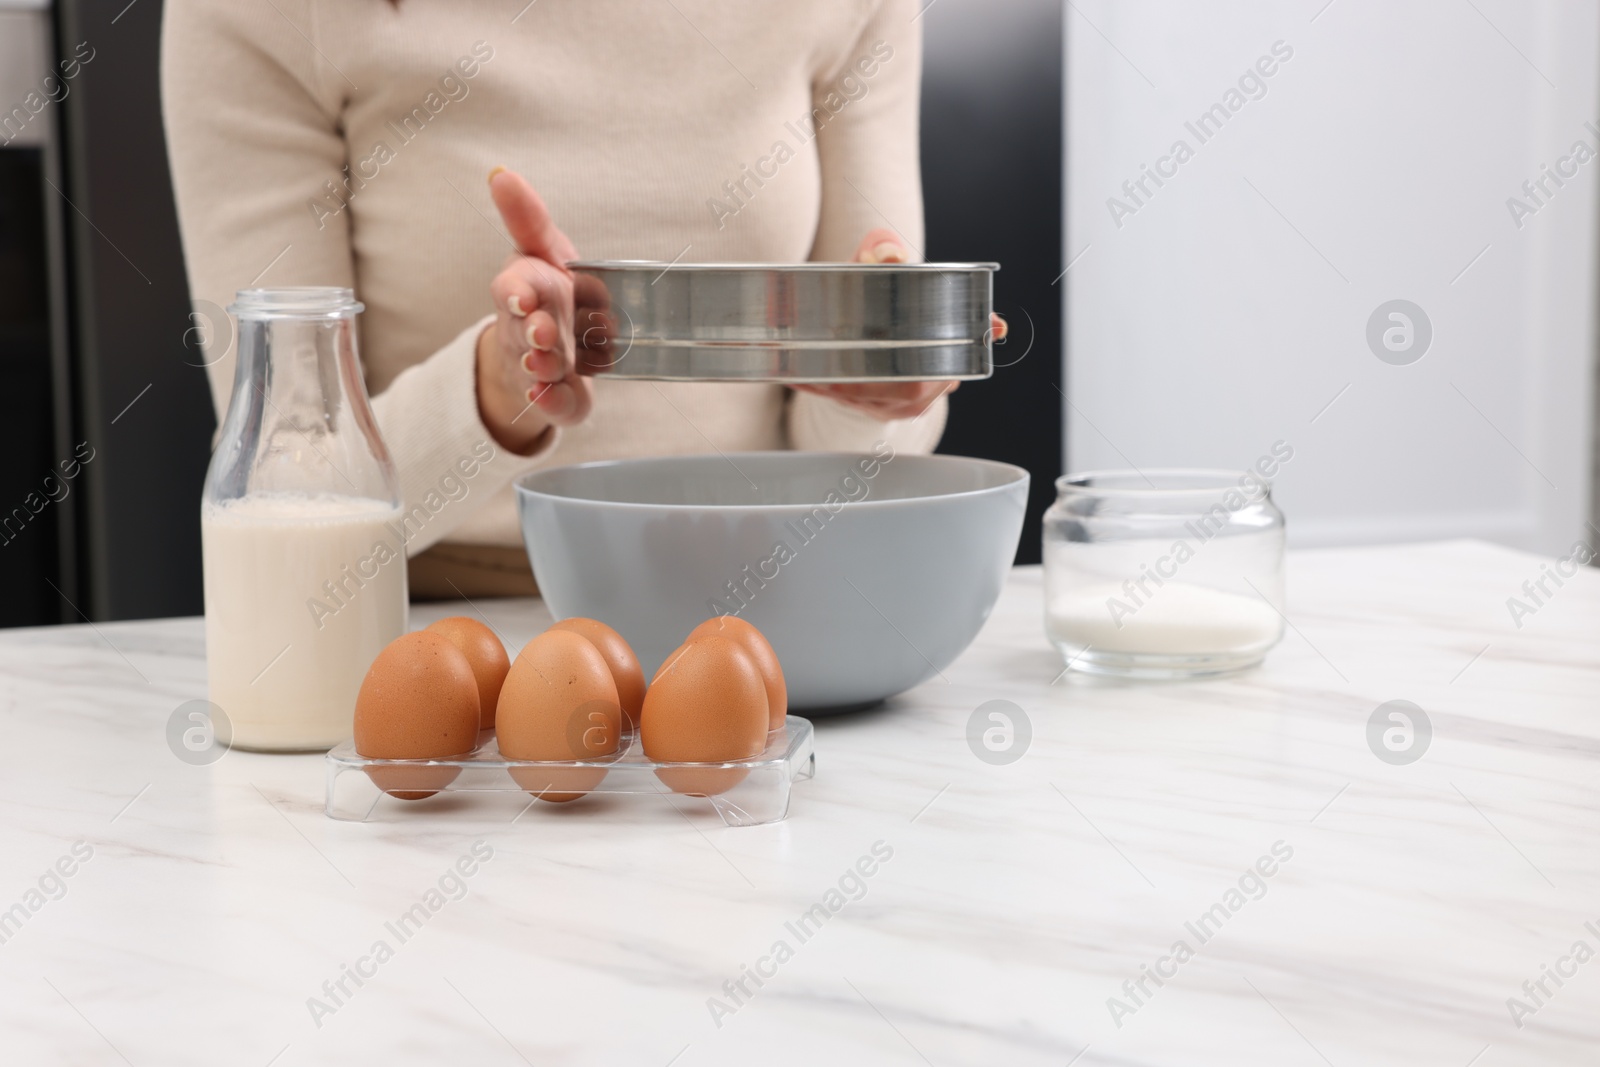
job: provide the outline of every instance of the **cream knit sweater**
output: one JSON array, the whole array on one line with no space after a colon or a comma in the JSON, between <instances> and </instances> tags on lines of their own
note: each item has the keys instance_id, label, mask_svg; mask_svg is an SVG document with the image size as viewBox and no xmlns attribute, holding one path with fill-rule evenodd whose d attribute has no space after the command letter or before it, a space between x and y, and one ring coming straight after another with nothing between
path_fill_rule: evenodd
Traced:
<instances>
[{"instance_id":1,"label":"cream knit sweater","mask_svg":"<svg viewBox=\"0 0 1600 1067\"><path fill-rule=\"evenodd\" d=\"M487 285L513 250L487 193L486 174L499 163L526 174L585 258L786 262L847 259L870 228L891 226L919 251L923 234L917 137L920 40L914 0L534 0L233 0L169 0L164 17L162 83L167 133L192 297L225 308L238 288L292 285L351 285L366 306L359 333L368 386L409 507L424 500L491 439L476 410L474 346L492 308ZM520 539L510 482L540 466L640 455L769 449L861 450L883 437L901 451L928 451L943 431L943 405L916 420L884 424L825 399L768 385L601 381L590 419L550 435L530 457L496 453L409 546L412 554L437 541L515 545ZM219 415L226 404L235 366L231 350L208 371Z\"/></svg>"}]
</instances>

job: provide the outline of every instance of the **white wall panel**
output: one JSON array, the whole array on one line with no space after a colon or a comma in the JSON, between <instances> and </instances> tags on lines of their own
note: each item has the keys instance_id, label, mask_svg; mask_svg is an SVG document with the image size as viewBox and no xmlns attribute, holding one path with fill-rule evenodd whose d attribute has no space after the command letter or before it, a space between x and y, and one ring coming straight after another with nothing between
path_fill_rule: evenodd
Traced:
<instances>
[{"instance_id":1,"label":"white wall panel","mask_svg":"<svg viewBox=\"0 0 1600 1067\"><path fill-rule=\"evenodd\" d=\"M1588 512L1598 158L1584 165L1518 228L1505 202L1581 141L1600 154L1596 72L1600 32L1596 3L1433 0L1282 3L1075 0L1068 10L1068 161L1067 285L1066 466L1247 465L1281 438L1296 448L1277 485L1296 545L1474 536L1553 553L1581 535ZM1380 361L1366 343L1367 320L1379 305L1396 298L1419 304L1432 324L1433 341L1423 358L1403 367ZM1293 52L1205 143L1186 125L1219 101L1277 41ZM1195 153L1159 188L1148 181L1136 204L1121 188L1183 140ZM1113 196L1136 210L1117 221L1107 206Z\"/></svg>"}]
</instances>

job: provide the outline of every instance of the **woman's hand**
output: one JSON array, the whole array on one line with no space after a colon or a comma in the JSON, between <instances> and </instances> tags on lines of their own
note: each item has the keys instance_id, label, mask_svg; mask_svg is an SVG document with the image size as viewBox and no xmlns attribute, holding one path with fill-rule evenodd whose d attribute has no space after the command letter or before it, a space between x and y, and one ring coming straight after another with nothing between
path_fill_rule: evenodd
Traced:
<instances>
[{"instance_id":1,"label":"woman's hand","mask_svg":"<svg viewBox=\"0 0 1600 1067\"><path fill-rule=\"evenodd\" d=\"M477 393L481 417L500 445L515 453L529 453L551 426L576 424L587 416L593 405L592 383L576 374L574 332L574 279L565 265L578 257L570 240L556 227L542 200L522 175L497 167L489 177L491 196L521 254L512 256L489 286L498 318L480 334L477 347Z\"/></svg>"},{"instance_id":2,"label":"woman's hand","mask_svg":"<svg viewBox=\"0 0 1600 1067\"><path fill-rule=\"evenodd\" d=\"M934 404L939 397L955 390L960 383L937 381L913 381L836 384L803 384L792 386L797 390L831 398L883 421L918 417ZM901 239L891 230L880 228L869 232L860 243L854 257L857 263L903 263L911 260ZM1003 339L1007 328L1005 320L991 313L991 328L995 342Z\"/></svg>"}]
</instances>

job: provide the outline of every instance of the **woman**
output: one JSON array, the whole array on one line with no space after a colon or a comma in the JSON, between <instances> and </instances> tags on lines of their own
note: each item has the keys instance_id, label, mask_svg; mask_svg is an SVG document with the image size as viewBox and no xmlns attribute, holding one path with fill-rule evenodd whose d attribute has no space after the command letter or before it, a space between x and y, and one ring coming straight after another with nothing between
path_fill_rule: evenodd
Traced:
<instances>
[{"instance_id":1,"label":"woman","mask_svg":"<svg viewBox=\"0 0 1600 1067\"><path fill-rule=\"evenodd\" d=\"M169 0L165 14L162 79L168 141L193 298L225 306L242 287L289 285L352 285L363 303L361 347L375 410L408 503L421 499L466 458L492 457L410 545L415 596L468 596L532 592L510 485L520 474L548 465L639 455L785 448L861 450L884 438L900 451L930 451L943 429L945 386L935 383L788 389L776 385L597 381L575 373L573 282L563 264L577 257L695 261L910 260L923 240L917 142L920 41L913 0L536 0L525 5L481 0ZM221 416L233 375L232 352L208 358L212 393Z\"/></svg>"}]
</instances>

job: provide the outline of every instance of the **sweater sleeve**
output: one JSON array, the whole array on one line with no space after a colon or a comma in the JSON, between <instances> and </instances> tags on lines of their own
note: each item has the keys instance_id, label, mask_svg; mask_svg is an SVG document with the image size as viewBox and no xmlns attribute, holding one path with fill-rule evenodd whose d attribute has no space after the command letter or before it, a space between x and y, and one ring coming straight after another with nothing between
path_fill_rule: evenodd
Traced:
<instances>
[{"instance_id":1,"label":"sweater sleeve","mask_svg":"<svg viewBox=\"0 0 1600 1067\"><path fill-rule=\"evenodd\" d=\"M214 318L238 290L259 286L311 285L357 287L348 212L313 211L310 205L325 193L325 182L340 182L348 156L340 115L354 87L329 57L338 49L320 33L313 0L280 0L270 7L213 0L167 0L163 19L161 86L169 154L192 301ZM495 446L477 408L475 343L487 320L480 320L426 359L399 375L372 405L396 468L408 510L454 473L458 460L481 458L487 444L494 452L475 477L474 498L484 501L518 475L539 465L556 443L557 431L548 432L531 455L519 457ZM214 321L205 341L207 373L219 421L226 411L235 367L235 349L215 350L233 334ZM407 548L413 555L446 536L471 510L446 507Z\"/></svg>"},{"instance_id":2,"label":"sweater sleeve","mask_svg":"<svg viewBox=\"0 0 1600 1067\"><path fill-rule=\"evenodd\" d=\"M810 257L814 261L849 261L863 236L880 226L898 233L916 261L923 259L924 226L919 159L918 126L922 44L918 4L910 0L882 0L848 49L836 57L813 88L813 113L830 115L816 133L823 189L818 230ZM885 423L813 393L790 394L787 433L793 449L863 451L882 439L904 452L929 452L936 446L945 424L947 404L943 396L919 418Z\"/></svg>"}]
</instances>

